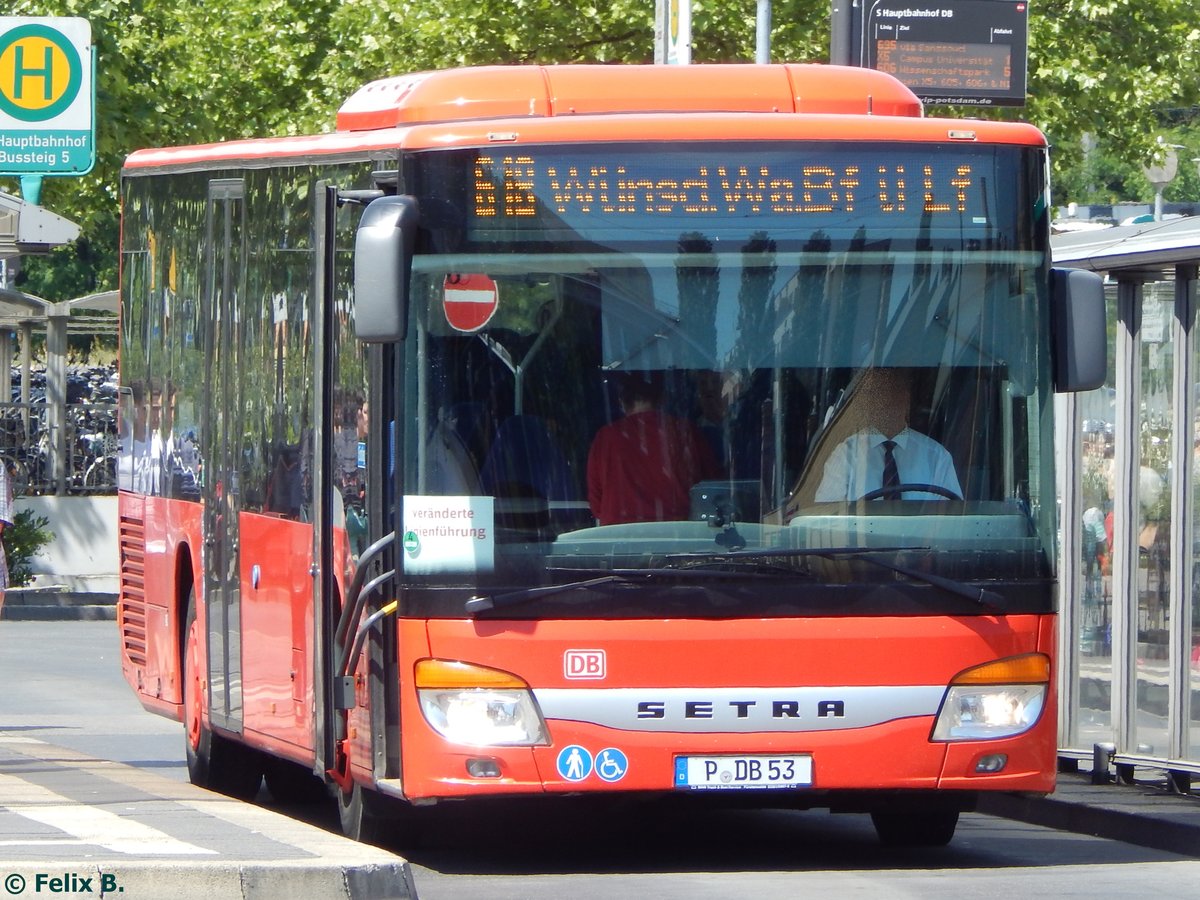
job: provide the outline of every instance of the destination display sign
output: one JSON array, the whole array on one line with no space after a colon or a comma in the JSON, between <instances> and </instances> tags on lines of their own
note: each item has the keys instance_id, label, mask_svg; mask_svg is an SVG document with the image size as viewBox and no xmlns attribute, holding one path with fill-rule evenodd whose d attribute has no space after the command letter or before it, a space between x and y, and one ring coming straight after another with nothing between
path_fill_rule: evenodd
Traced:
<instances>
[{"instance_id":1,"label":"destination display sign","mask_svg":"<svg viewBox=\"0 0 1200 900\"><path fill-rule=\"evenodd\" d=\"M854 18L851 45L852 63L892 74L914 91L923 102L940 104L1018 106L1025 103L1027 60L1027 3L1023 0L949 0L927 4L908 0L867 0Z\"/></svg>"},{"instance_id":2,"label":"destination display sign","mask_svg":"<svg viewBox=\"0 0 1200 900\"><path fill-rule=\"evenodd\" d=\"M692 152L601 146L584 149L554 148L498 153L478 152L470 164L468 235L472 240L514 240L557 233L616 240L636 240L640 233L670 233L671 229L716 233L765 227L784 236L790 226L805 233L822 228L832 234L885 223L892 229L988 229L1010 204L999 195L998 186L1013 182L1017 148L931 146L910 144L817 144L780 147L716 145Z\"/></svg>"}]
</instances>

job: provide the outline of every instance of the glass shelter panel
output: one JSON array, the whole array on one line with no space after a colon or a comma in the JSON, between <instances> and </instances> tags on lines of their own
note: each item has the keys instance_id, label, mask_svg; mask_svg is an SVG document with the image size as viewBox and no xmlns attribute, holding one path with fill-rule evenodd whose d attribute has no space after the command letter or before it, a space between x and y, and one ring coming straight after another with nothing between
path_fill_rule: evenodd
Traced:
<instances>
[{"instance_id":1,"label":"glass shelter panel","mask_svg":"<svg viewBox=\"0 0 1200 900\"><path fill-rule=\"evenodd\" d=\"M1079 642L1078 709L1073 722L1078 746L1087 747L1116 739L1112 729L1112 620L1113 598L1112 573L1115 429L1117 392L1115 367L1110 363L1105 386L1078 396L1080 426L1082 430L1081 493L1082 510L1080 576L1081 591L1077 629ZM1106 315L1108 322L1117 322L1114 287L1108 293ZM1108 357L1111 362L1116 356L1110 345Z\"/></svg>"},{"instance_id":2,"label":"glass shelter panel","mask_svg":"<svg viewBox=\"0 0 1200 900\"><path fill-rule=\"evenodd\" d=\"M1142 395L1139 428L1140 449L1135 511L1138 555L1136 571L1136 744L1147 752L1164 755L1168 748L1170 677L1169 655L1170 615L1171 530L1170 461L1174 424L1172 397L1175 354L1173 335L1174 302L1173 283L1156 283L1145 286L1140 334Z\"/></svg>"}]
</instances>

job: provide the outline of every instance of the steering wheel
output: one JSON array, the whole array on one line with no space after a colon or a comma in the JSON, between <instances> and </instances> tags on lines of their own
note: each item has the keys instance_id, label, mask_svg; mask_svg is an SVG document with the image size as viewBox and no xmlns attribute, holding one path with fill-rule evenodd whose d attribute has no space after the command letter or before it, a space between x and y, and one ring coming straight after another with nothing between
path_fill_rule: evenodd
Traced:
<instances>
[{"instance_id":1,"label":"steering wheel","mask_svg":"<svg viewBox=\"0 0 1200 900\"><path fill-rule=\"evenodd\" d=\"M877 488L867 492L860 497L860 501L869 501L882 498L898 498L901 494L909 492L932 493L949 500L962 500L963 498L952 490L936 484L920 483L903 483L895 485Z\"/></svg>"}]
</instances>

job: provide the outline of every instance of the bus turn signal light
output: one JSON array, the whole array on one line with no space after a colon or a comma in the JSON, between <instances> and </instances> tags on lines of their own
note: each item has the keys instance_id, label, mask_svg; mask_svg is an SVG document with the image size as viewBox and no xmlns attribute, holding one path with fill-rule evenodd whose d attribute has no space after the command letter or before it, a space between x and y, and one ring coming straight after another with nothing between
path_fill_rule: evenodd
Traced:
<instances>
[{"instance_id":1,"label":"bus turn signal light","mask_svg":"<svg viewBox=\"0 0 1200 900\"><path fill-rule=\"evenodd\" d=\"M967 669L955 676L950 683L955 685L970 684L976 685L989 684L1020 683L1025 684L1048 683L1050 679L1050 658L1043 653L1030 653L997 660Z\"/></svg>"},{"instance_id":2,"label":"bus turn signal light","mask_svg":"<svg viewBox=\"0 0 1200 900\"><path fill-rule=\"evenodd\" d=\"M1050 675L1050 660L1045 654L1033 653L997 660L965 670L953 678L945 694L931 737L935 741L990 740L1010 737L1026 732L1038 722L1045 705Z\"/></svg>"},{"instance_id":3,"label":"bus turn signal light","mask_svg":"<svg viewBox=\"0 0 1200 900\"><path fill-rule=\"evenodd\" d=\"M417 662L414 670L417 689L494 688L521 689L528 690L529 686L524 680L515 675L504 671L459 661L436 659L422 659Z\"/></svg>"}]
</instances>

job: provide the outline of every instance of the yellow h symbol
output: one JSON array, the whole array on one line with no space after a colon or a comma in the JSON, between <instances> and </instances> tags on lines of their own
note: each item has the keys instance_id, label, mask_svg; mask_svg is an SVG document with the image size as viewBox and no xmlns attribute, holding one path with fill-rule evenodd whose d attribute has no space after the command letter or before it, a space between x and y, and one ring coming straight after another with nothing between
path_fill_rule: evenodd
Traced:
<instances>
[{"instance_id":1,"label":"yellow h symbol","mask_svg":"<svg viewBox=\"0 0 1200 900\"><path fill-rule=\"evenodd\" d=\"M14 100L24 99L24 84L26 79L42 79L43 99L48 103L53 97L53 58L54 54L52 45L48 44L44 46L43 64L41 68L27 67L24 62L24 52L26 48L18 43L14 48L15 52L14 75Z\"/></svg>"}]
</instances>

